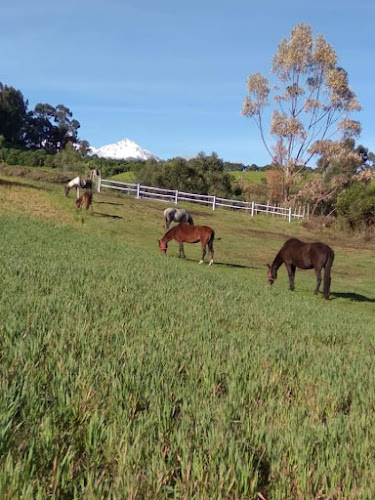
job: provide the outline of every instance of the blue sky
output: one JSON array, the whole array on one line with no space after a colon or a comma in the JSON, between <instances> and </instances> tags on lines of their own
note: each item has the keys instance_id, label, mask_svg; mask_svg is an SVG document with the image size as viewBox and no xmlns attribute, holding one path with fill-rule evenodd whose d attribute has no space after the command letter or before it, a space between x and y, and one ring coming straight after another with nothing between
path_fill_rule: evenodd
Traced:
<instances>
[{"instance_id":1,"label":"blue sky","mask_svg":"<svg viewBox=\"0 0 375 500\"><path fill-rule=\"evenodd\" d=\"M348 71L350 84L364 110L352 117L361 121L363 132L359 142L375 151L374 96L375 66L373 62L375 43L375 2L368 0L349 2L334 0L266 0L258 2L235 0L153 0L66 0L60 3L49 0L14 0L0 5L2 58L0 64L0 81L20 89L32 109L37 102L67 105L81 124L79 136L97 147L128 137L165 160L175 156L191 157L203 150L209 155L213 150L226 161L263 164L270 162L255 125L240 114L246 91L246 77L255 71L269 76L273 56L281 39L289 37L292 27L301 22L311 24L314 36L321 32L338 53L339 64Z\"/></svg>"}]
</instances>

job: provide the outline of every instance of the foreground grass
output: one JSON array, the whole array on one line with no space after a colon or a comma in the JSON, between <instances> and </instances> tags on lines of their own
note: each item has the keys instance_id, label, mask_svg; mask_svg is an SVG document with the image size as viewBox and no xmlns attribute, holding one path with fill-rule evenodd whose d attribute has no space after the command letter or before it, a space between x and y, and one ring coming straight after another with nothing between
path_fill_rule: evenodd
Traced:
<instances>
[{"instance_id":1,"label":"foreground grass","mask_svg":"<svg viewBox=\"0 0 375 500\"><path fill-rule=\"evenodd\" d=\"M288 231L306 236L302 227L238 214L194 209L197 220L211 222L221 240L216 244L216 267L196 266L199 250L196 246L187 247L188 261L176 260L177 249L172 246L166 259L156 252L156 239L162 233L159 204L105 195L96 198L94 217L74 213L72 202L49 185L39 190L16 184L12 195L3 189L0 252L0 339L1 343L0 442L0 497L5 498L256 498L259 492L267 499L306 498L372 498L375 469L371 464L375 449L374 399L375 395L374 334L373 320L374 302L369 275L374 268L370 248L361 250L340 240L338 235L326 233L326 241L335 238L336 255L332 301L311 296L315 278L309 273L297 273L298 292L289 293L283 272L272 289L265 281L264 261L273 256ZM31 217L16 211L21 194L28 195ZM45 221L38 203L49 203L56 219Z\"/></svg>"}]
</instances>

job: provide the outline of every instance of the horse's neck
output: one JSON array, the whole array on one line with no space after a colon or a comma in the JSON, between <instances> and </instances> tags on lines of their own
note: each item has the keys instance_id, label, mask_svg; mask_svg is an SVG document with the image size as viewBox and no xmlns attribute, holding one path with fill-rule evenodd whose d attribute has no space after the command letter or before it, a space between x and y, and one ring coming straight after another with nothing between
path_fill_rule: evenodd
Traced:
<instances>
[{"instance_id":1,"label":"horse's neck","mask_svg":"<svg viewBox=\"0 0 375 500\"><path fill-rule=\"evenodd\" d=\"M281 254L281 251L279 251L274 260L271 266L271 270L275 272L278 270L281 265L282 265L283 261Z\"/></svg>"},{"instance_id":2,"label":"horse's neck","mask_svg":"<svg viewBox=\"0 0 375 500\"><path fill-rule=\"evenodd\" d=\"M162 241L166 243L167 243L173 239L174 239L174 235L175 233L176 227L175 227L171 229L163 236Z\"/></svg>"}]
</instances>

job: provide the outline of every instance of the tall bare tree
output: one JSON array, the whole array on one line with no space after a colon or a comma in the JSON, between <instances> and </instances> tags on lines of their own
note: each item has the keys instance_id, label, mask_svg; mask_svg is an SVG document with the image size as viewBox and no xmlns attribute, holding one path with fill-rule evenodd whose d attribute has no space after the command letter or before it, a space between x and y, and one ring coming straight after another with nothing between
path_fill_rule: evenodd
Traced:
<instances>
[{"instance_id":1,"label":"tall bare tree","mask_svg":"<svg viewBox=\"0 0 375 500\"><path fill-rule=\"evenodd\" d=\"M315 156L337 154L338 149L349 138L359 136L361 129L360 123L349 118L350 114L361 109L359 102L349 86L347 72L342 68L337 66L337 56L332 46L327 43L323 35L317 35L314 40L310 25L301 23L292 29L289 40L283 38L273 59L272 72L278 83L272 87L273 101L273 110L269 133L274 139L272 144L268 144L265 129L264 111L270 104L271 88L267 79L258 72L249 76L247 82L247 94L243 105L242 114L253 119L259 128L262 140L274 164L282 169L284 180L284 197L288 200L293 180Z\"/></svg>"}]
</instances>

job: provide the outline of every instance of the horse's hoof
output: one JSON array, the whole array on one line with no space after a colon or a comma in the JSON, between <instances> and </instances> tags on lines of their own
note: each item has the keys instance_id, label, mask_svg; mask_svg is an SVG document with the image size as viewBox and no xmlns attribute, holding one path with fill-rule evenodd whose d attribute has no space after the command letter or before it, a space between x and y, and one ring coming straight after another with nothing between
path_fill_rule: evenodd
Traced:
<instances>
[{"instance_id":1,"label":"horse's hoof","mask_svg":"<svg viewBox=\"0 0 375 500\"><path fill-rule=\"evenodd\" d=\"M203 264L203 260L201 260L197 263L199 264Z\"/></svg>"},{"instance_id":2,"label":"horse's hoof","mask_svg":"<svg viewBox=\"0 0 375 500\"><path fill-rule=\"evenodd\" d=\"M210 266L213 264L213 260L212 259L209 263L209 267Z\"/></svg>"}]
</instances>

